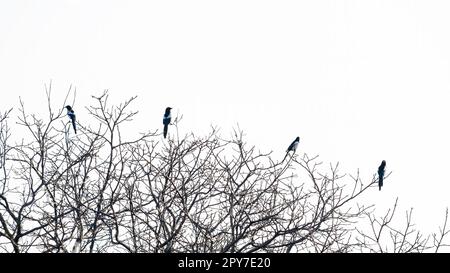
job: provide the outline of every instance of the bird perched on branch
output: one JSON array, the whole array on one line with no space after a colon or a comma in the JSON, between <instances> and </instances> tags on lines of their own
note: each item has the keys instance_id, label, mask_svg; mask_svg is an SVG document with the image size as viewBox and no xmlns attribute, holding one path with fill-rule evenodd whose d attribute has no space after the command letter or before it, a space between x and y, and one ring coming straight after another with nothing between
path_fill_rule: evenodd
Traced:
<instances>
[{"instance_id":1,"label":"bird perched on branch","mask_svg":"<svg viewBox=\"0 0 450 273\"><path fill-rule=\"evenodd\" d=\"M170 112L172 108L171 107L167 107L164 114L163 119L164 128L163 133L164 138L166 138L168 130L168 125L170 124L171 120L171 112Z\"/></svg>"},{"instance_id":2,"label":"bird perched on branch","mask_svg":"<svg viewBox=\"0 0 450 273\"><path fill-rule=\"evenodd\" d=\"M67 114L69 117L71 121L75 134L77 133L76 126L76 117L74 111L71 106L68 105L64 107L67 109Z\"/></svg>"},{"instance_id":3,"label":"bird perched on branch","mask_svg":"<svg viewBox=\"0 0 450 273\"><path fill-rule=\"evenodd\" d=\"M386 162L384 159L381 164L378 168L378 172L379 178L378 180L379 190L381 190L381 188L383 185L384 176L385 172Z\"/></svg>"},{"instance_id":4,"label":"bird perched on branch","mask_svg":"<svg viewBox=\"0 0 450 273\"><path fill-rule=\"evenodd\" d=\"M289 146L286 152L286 154L283 160L284 161L288 155L289 153L289 152L293 151L295 153L299 143L300 139L301 138L297 137L296 138Z\"/></svg>"}]
</instances>

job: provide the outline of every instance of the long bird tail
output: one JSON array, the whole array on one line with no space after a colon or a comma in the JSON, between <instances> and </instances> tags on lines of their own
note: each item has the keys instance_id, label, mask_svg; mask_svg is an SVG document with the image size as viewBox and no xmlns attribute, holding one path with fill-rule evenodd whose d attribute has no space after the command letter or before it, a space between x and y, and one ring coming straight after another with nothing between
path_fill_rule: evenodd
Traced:
<instances>
[{"instance_id":1,"label":"long bird tail","mask_svg":"<svg viewBox=\"0 0 450 273\"><path fill-rule=\"evenodd\" d=\"M290 152L286 152L286 154L282 161L283 162L284 162L289 153Z\"/></svg>"},{"instance_id":2,"label":"long bird tail","mask_svg":"<svg viewBox=\"0 0 450 273\"><path fill-rule=\"evenodd\" d=\"M379 179L379 184L378 182L379 186L379 190L381 191L381 187L383 186L383 178L384 180L383 176L380 176Z\"/></svg>"},{"instance_id":3,"label":"long bird tail","mask_svg":"<svg viewBox=\"0 0 450 273\"><path fill-rule=\"evenodd\" d=\"M72 119L72 123L75 134L77 134L76 124L75 119Z\"/></svg>"},{"instance_id":4,"label":"long bird tail","mask_svg":"<svg viewBox=\"0 0 450 273\"><path fill-rule=\"evenodd\" d=\"M165 123L164 128L163 134L164 138L166 138L168 130L168 124L166 124Z\"/></svg>"}]
</instances>

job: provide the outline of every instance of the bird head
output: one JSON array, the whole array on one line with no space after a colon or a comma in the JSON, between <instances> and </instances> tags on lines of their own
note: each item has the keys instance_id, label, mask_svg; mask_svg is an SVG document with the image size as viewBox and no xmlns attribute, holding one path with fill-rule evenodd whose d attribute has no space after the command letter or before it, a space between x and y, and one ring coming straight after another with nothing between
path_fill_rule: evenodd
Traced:
<instances>
[{"instance_id":1,"label":"bird head","mask_svg":"<svg viewBox=\"0 0 450 273\"><path fill-rule=\"evenodd\" d=\"M298 137L296 137L295 141L298 142L300 141L300 138Z\"/></svg>"},{"instance_id":2,"label":"bird head","mask_svg":"<svg viewBox=\"0 0 450 273\"><path fill-rule=\"evenodd\" d=\"M72 111L72 107L68 105L64 107L69 111Z\"/></svg>"}]
</instances>

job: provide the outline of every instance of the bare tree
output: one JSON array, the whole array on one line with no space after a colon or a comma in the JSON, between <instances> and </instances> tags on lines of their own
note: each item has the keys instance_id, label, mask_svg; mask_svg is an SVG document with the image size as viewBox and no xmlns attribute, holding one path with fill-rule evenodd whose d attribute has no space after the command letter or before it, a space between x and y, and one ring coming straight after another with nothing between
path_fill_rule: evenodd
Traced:
<instances>
[{"instance_id":1,"label":"bare tree","mask_svg":"<svg viewBox=\"0 0 450 273\"><path fill-rule=\"evenodd\" d=\"M70 123L62 110L68 98L54 112L51 100L51 86L47 89L48 117L42 118L28 114L22 101L18 110L17 124L28 132L18 141L12 143L13 135L8 124L12 110L4 112L0 115L0 248L4 252L228 252L236 253L267 252L408 252L441 251L448 246L446 241L449 230L447 225L448 211L439 233L426 236L413 229L412 210L406 214L406 229L395 228L391 223L398 203L381 218L375 217L374 206L361 203L365 192L372 190L378 181L376 176L364 184L360 175L341 174L337 164L326 167L320 162L318 156L292 155L286 160L277 159L269 152L265 153L246 143L242 131L236 130L230 138L223 138L215 127L207 136L198 136L193 133L180 136L178 128L182 117L176 117L173 125L175 133L163 140L157 131L144 132L134 139L124 139L121 133L124 123L131 123L138 112L132 109L133 97L116 106L110 105L108 92L93 98L93 105L84 109L92 123L78 124L79 132L75 135L70 129ZM370 228L359 228L364 223L368 223Z\"/></svg>"},{"instance_id":2,"label":"bare tree","mask_svg":"<svg viewBox=\"0 0 450 273\"><path fill-rule=\"evenodd\" d=\"M406 212L405 217L406 220L403 227L398 227L392 223L396 212L398 199L392 207L381 217L377 218L372 213L366 212L365 215L369 222L369 232L357 229L358 235L357 240L362 251L367 252L386 252L397 253L426 252L424 251L438 252L440 248L449 247L449 244L444 243L444 240L450 231L447 226L448 216L448 208L446 211L443 226L439 228L439 233L434 233L430 235L425 235L420 231L415 229L412 219L412 208ZM430 243L430 238L433 241Z\"/></svg>"}]
</instances>

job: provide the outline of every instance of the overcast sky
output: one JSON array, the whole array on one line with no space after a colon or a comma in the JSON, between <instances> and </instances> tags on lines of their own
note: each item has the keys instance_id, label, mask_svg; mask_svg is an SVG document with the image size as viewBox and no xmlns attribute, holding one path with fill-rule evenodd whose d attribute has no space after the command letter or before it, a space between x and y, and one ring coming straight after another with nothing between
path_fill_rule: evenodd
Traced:
<instances>
[{"instance_id":1,"label":"overcast sky","mask_svg":"<svg viewBox=\"0 0 450 273\"><path fill-rule=\"evenodd\" d=\"M168 106L184 116L181 128L184 132L206 133L211 125L217 125L226 137L237 124L246 132L248 142L279 157L296 136L302 137L298 153L319 154L324 163L340 161L342 172L354 173L359 168L364 181L369 182L381 161L386 159L388 171L393 172L380 193L376 187L365 197L380 207L393 203L398 196L403 209L414 207L418 227L435 226L441 222L445 208L450 205L449 167L450 139L449 121L450 113L450 1L360 1L243 1L186 1L38 0L0 0L0 111L17 106L20 95L31 111L38 111L45 102L44 84L52 80L55 103L59 106L70 84L77 87L76 110L79 122L88 122L82 107L91 102L90 97L108 89L115 102L136 94L139 98L135 106L140 112L134 127L136 132L161 129L163 109Z\"/></svg>"}]
</instances>

